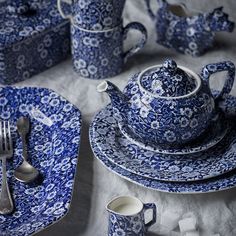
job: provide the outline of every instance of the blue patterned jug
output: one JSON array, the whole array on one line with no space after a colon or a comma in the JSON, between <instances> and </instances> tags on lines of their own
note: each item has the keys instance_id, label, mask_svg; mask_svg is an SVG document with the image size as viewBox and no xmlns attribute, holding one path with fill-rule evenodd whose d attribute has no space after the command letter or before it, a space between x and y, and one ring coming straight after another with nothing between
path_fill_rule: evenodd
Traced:
<instances>
[{"instance_id":1,"label":"blue patterned jug","mask_svg":"<svg viewBox=\"0 0 236 236\"><path fill-rule=\"evenodd\" d=\"M156 13L153 12L150 5L150 0L145 0L147 6L148 12L150 16L155 23L157 36L157 43L169 48L175 49L176 51L194 56L199 56L208 50L213 44L215 36L215 32L223 31L232 32L234 29L234 23L228 19L228 15L223 11L223 7L217 8L210 12L201 13L197 12L190 12L184 4L180 4L176 5L170 4L165 0L157 0L159 9Z\"/></svg>"},{"instance_id":2,"label":"blue patterned jug","mask_svg":"<svg viewBox=\"0 0 236 236\"><path fill-rule=\"evenodd\" d=\"M156 221L156 205L153 203L149 203L143 204L139 199L132 197L126 196L122 196L116 198L109 202L107 206L107 210L109 213L109 217L108 236L116 236L122 235L137 236L144 236L146 233L149 227L153 225ZM152 220L145 224L145 218L144 213L148 210L152 210L153 214Z\"/></svg>"}]
</instances>

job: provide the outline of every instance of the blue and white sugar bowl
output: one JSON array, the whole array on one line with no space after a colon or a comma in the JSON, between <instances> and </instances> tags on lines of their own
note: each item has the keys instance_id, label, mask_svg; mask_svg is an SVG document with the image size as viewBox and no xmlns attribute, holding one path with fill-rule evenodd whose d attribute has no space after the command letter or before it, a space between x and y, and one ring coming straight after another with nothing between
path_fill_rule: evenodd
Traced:
<instances>
[{"instance_id":1,"label":"blue and white sugar bowl","mask_svg":"<svg viewBox=\"0 0 236 236\"><path fill-rule=\"evenodd\" d=\"M115 85L108 81L105 81L98 85L97 90L100 92L107 92L110 98L114 113L114 117L117 119L120 129L128 128L129 132L145 142L147 140L156 145L165 144L175 146L185 144L197 138L206 131L210 124L217 119L219 113L219 109L218 105L231 90L233 86L235 74L235 66L231 61L226 61L207 65L202 69L202 73L198 75L191 70L182 66L177 66L176 62L172 60L166 60L163 64L150 67L138 74L134 75L126 87L123 94ZM209 84L209 79L212 74L220 71L227 71L227 77L223 88L221 92L218 96L213 96Z\"/></svg>"}]
</instances>

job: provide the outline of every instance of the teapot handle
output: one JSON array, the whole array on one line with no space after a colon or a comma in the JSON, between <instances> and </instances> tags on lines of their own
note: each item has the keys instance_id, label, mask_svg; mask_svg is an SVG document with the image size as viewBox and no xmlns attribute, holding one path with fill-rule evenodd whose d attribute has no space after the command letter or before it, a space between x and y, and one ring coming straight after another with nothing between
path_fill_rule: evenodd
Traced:
<instances>
[{"instance_id":1,"label":"teapot handle","mask_svg":"<svg viewBox=\"0 0 236 236\"><path fill-rule=\"evenodd\" d=\"M217 104L222 100L224 100L225 96L229 94L231 91L233 87L235 75L235 66L233 62L229 61L225 61L223 62L215 63L206 65L202 70L201 76L202 78L208 85L209 87L209 79L212 74L223 71L228 71L226 80L223 88L219 95L215 96L214 95L216 104Z\"/></svg>"}]
</instances>

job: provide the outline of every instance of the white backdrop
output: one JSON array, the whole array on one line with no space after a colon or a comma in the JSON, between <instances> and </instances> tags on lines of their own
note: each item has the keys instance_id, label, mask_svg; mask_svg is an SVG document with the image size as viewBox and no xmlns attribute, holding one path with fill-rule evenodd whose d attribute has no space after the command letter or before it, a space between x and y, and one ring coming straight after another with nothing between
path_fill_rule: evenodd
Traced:
<instances>
[{"instance_id":1,"label":"white backdrop","mask_svg":"<svg viewBox=\"0 0 236 236\"><path fill-rule=\"evenodd\" d=\"M73 71L70 59L57 66L27 81L17 84L21 86L37 86L51 88L66 98L81 110L83 119L82 139L78 162L77 174L74 187L74 192L71 207L67 216L58 223L37 234L39 236L75 236L79 235L86 236L102 236L106 235L107 227L107 214L105 208L106 203L115 196L124 194L138 197L144 202L156 202L158 209L158 221L159 223L162 212L175 210L183 213L190 211L194 212L199 219L199 227L202 235L210 236L213 232L222 234L221 236L236 236L236 189L232 189L224 192L192 195L178 195L149 190L129 182L117 176L106 169L94 158L89 144L88 135L88 128L94 115L109 102L107 95L96 92L96 86L100 81L87 80L80 77ZM156 36L153 22L149 18L146 11L144 0L127 0L124 13L125 23L136 20L141 22L147 27L149 34L149 40L144 50L128 61L123 73L110 80L123 89L131 75L149 66L162 63L165 58L174 58L178 63L188 67L196 72L200 72L201 68L208 63L226 60L231 60L236 64L236 32L232 34L226 33L220 33L217 37L215 48L200 58L193 58L189 56L178 54L155 43ZM207 11L224 4L226 13L228 11L235 22L236 20L236 0L197 0L185 0L186 5L190 8ZM218 89L223 85L222 77L218 76L212 80L212 86ZM158 223L150 229L151 233L148 235L158 235ZM236 82L232 93L236 96ZM157 3L153 0L153 5Z\"/></svg>"}]
</instances>

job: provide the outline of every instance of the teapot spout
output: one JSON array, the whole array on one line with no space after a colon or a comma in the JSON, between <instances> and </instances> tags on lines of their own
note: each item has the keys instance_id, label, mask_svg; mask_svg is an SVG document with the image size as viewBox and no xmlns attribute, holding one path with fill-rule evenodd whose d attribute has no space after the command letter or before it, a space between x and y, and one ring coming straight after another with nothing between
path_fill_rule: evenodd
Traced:
<instances>
[{"instance_id":1,"label":"teapot spout","mask_svg":"<svg viewBox=\"0 0 236 236\"><path fill-rule=\"evenodd\" d=\"M117 86L108 81L103 81L102 83L97 86L97 91L100 92L105 92L109 95L113 109L115 119L119 122L124 122L127 120L128 106L128 102L129 104L127 97L119 90Z\"/></svg>"}]
</instances>

